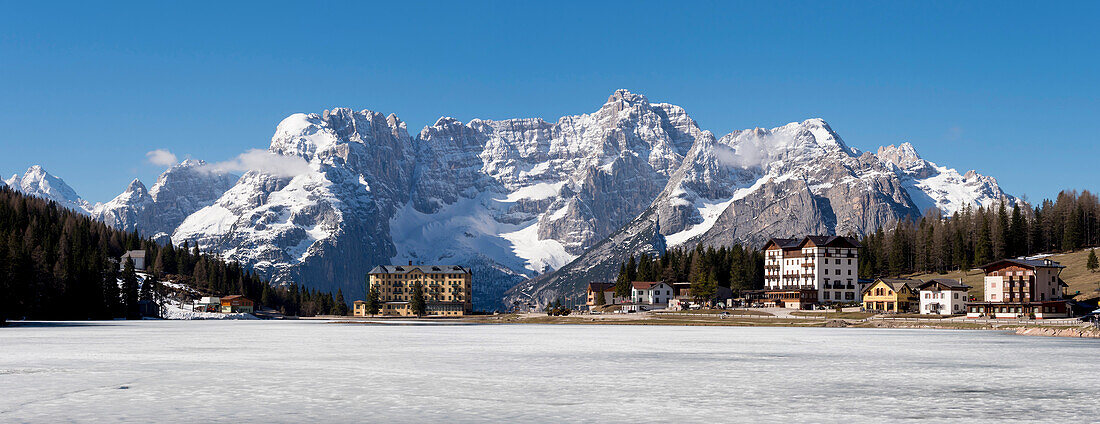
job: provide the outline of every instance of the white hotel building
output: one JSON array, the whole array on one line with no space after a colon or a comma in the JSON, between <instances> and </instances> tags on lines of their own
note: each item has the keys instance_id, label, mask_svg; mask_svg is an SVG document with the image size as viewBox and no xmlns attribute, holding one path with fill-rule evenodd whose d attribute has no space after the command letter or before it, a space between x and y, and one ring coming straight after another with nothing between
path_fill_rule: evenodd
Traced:
<instances>
[{"instance_id":1,"label":"white hotel building","mask_svg":"<svg viewBox=\"0 0 1100 424\"><path fill-rule=\"evenodd\" d=\"M860 302L861 288L858 281L858 251L861 246L855 239L838 236L808 236L801 239L772 239L764 246L765 256L765 296L802 309L813 303L849 303Z\"/></svg>"}]
</instances>

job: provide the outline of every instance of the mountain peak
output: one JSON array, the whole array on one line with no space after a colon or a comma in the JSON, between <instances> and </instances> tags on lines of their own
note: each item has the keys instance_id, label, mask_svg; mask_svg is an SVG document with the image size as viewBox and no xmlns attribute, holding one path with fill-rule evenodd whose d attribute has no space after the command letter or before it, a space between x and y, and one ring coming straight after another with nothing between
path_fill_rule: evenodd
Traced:
<instances>
[{"instance_id":1,"label":"mountain peak","mask_svg":"<svg viewBox=\"0 0 1100 424\"><path fill-rule=\"evenodd\" d=\"M126 192L143 192L147 191L145 186L139 179L135 178L128 186Z\"/></svg>"},{"instance_id":2,"label":"mountain peak","mask_svg":"<svg viewBox=\"0 0 1100 424\"><path fill-rule=\"evenodd\" d=\"M188 158L173 167L174 168L185 168L200 167L206 165L206 162L202 160Z\"/></svg>"},{"instance_id":3,"label":"mountain peak","mask_svg":"<svg viewBox=\"0 0 1100 424\"><path fill-rule=\"evenodd\" d=\"M631 108L642 107L649 108L650 104L647 98L643 95L633 93L625 89L618 89L610 95L605 103L601 108L601 111L610 110L616 112Z\"/></svg>"},{"instance_id":4,"label":"mountain peak","mask_svg":"<svg viewBox=\"0 0 1100 424\"><path fill-rule=\"evenodd\" d=\"M626 89L618 89L610 95L606 103L620 102L633 103L642 103L648 105L649 101L644 95L633 93Z\"/></svg>"},{"instance_id":5,"label":"mountain peak","mask_svg":"<svg viewBox=\"0 0 1100 424\"><path fill-rule=\"evenodd\" d=\"M903 142L896 146L892 144L887 146L880 146L875 155L881 161L886 164L895 166L902 169L916 169L925 166L925 163L910 142Z\"/></svg>"},{"instance_id":6,"label":"mountain peak","mask_svg":"<svg viewBox=\"0 0 1100 424\"><path fill-rule=\"evenodd\" d=\"M84 200L68 185L61 179L51 174L39 165L32 165L21 177L17 174L7 181L7 185L26 194L54 201L66 207L83 212L88 212L89 203Z\"/></svg>"}]
</instances>

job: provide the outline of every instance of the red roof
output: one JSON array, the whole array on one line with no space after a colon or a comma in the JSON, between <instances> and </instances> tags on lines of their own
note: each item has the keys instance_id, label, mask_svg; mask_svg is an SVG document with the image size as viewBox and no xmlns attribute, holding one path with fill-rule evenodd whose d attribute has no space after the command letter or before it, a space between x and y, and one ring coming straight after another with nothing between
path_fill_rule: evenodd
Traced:
<instances>
[{"instance_id":1,"label":"red roof","mask_svg":"<svg viewBox=\"0 0 1100 424\"><path fill-rule=\"evenodd\" d=\"M650 288L655 285L661 284L661 282L649 282L633 281L632 284L633 288L641 290L651 289Z\"/></svg>"}]
</instances>

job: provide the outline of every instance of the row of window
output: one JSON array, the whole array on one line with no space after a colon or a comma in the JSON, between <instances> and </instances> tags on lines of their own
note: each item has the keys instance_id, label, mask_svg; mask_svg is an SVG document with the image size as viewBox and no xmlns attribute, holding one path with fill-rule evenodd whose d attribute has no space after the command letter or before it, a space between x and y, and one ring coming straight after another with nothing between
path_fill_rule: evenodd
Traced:
<instances>
[{"instance_id":1,"label":"row of window","mask_svg":"<svg viewBox=\"0 0 1100 424\"><path fill-rule=\"evenodd\" d=\"M845 292L836 292L832 294L832 299L835 300L842 300L855 300L855 293L850 291ZM823 291L823 300L830 300L830 291Z\"/></svg>"},{"instance_id":2,"label":"row of window","mask_svg":"<svg viewBox=\"0 0 1100 424\"><path fill-rule=\"evenodd\" d=\"M926 299L946 299L946 293L940 292L939 293L925 292L923 297ZM960 293L953 291L954 299L960 299Z\"/></svg>"},{"instance_id":3,"label":"row of window","mask_svg":"<svg viewBox=\"0 0 1100 424\"><path fill-rule=\"evenodd\" d=\"M992 306L988 308L988 313L1024 313L1027 308L1016 307ZM1051 313L1060 312L1056 307L1050 306L1037 307L1037 306L1032 308L1032 313ZM982 306L971 306L969 310L972 313L983 313L987 312L986 307Z\"/></svg>"}]
</instances>

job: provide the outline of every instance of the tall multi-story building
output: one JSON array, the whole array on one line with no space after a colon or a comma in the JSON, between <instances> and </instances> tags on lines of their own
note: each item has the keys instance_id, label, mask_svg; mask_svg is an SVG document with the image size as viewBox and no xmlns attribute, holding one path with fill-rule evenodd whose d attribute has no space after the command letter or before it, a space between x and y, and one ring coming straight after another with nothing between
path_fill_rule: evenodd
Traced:
<instances>
[{"instance_id":1,"label":"tall multi-story building","mask_svg":"<svg viewBox=\"0 0 1100 424\"><path fill-rule=\"evenodd\" d=\"M1063 289L1066 285L1058 275L1065 267L1057 262L1047 259L1036 260L1026 259L1004 259L982 266L985 272L983 301L967 303L967 317L1022 318L1032 317L1038 319L1068 316L1067 303L1063 298Z\"/></svg>"},{"instance_id":2,"label":"tall multi-story building","mask_svg":"<svg viewBox=\"0 0 1100 424\"><path fill-rule=\"evenodd\" d=\"M378 287L380 296L380 314L386 316L414 316L410 303L413 296L413 290L417 282L422 284L427 307L427 316L461 316L472 312L472 294L471 287L472 273L468 268L452 265L386 265L374 267L368 274L370 287ZM354 311L354 316L366 316L366 302L356 301Z\"/></svg>"},{"instance_id":3,"label":"tall multi-story building","mask_svg":"<svg viewBox=\"0 0 1100 424\"><path fill-rule=\"evenodd\" d=\"M791 238L774 238L765 243L765 284L764 297L799 308L805 308L816 303L859 303L861 288L858 279L858 251L861 246L855 239L839 236L807 236L801 239Z\"/></svg>"}]
</instances>

